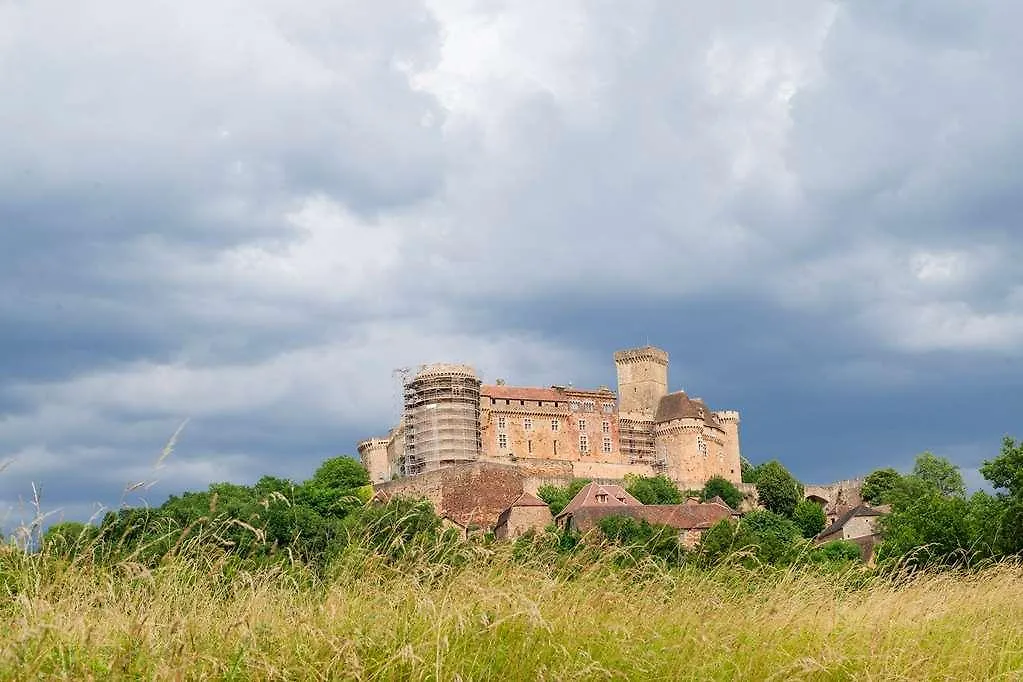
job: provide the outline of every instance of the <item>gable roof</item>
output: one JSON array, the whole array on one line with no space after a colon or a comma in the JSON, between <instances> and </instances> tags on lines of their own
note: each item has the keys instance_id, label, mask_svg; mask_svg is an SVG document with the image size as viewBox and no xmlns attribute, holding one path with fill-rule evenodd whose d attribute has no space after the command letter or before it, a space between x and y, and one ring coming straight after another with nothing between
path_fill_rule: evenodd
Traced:
<instances>
[{"instance_id":1,"label":"gable roof","mask_svg":"<svg viewBox=\"0 0 1023 682\"><path fill-rule=\"evenodd\" d=\"M529 492L523 492L509 507L547 507L548 504Z\"/></svg>"},{"instance_id":2,"label":"gable roof","mask_svg":"<svg viewBox=\"0 0 1023 682\"><path fill-rule=\"evenodd\" d=\"M842 514L829 526L816 536L820 538L834 533L840 530L852 519L858 517L868 517L884 515L890 511L890 506L888 509L871 507L866 504L861 504L857 506L849 509Z\"/></svg>"},{"instance_id":3,"label":"gable roof","mask_svg":"<svg viewBox=\"0 0 1023 682\"><path fill-rule=\"evenodd\" d=\"M642 506L642 503L626 491L622 486L611 484L600 484L592 482L582 488L557 517L559 518L585 507L611 507ZM600 496L607 496L601 501Z\"/></svg>"}]
</instances>

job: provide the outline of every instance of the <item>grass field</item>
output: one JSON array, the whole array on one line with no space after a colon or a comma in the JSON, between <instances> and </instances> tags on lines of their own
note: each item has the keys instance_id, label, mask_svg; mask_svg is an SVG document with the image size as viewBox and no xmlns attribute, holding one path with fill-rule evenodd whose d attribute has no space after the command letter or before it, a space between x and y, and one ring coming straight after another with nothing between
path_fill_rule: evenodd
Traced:
<instances>
[{"instance_id":1,"label":"grass field","mask_svg":"<svg viewBox=\"0 0 1023 682\"><path fill-rule=\"evenodd\" d=\"M432 680L776 680L1023 679L1023 567L1000 565L975 574L940 573L899 580L864 576L863 571L832 575L813 570L751 574L740 569L663 571L651 565L621 570L607 562L558 564L552 560L515 561L507 547L480 551L458 570L423 561L393 568L372 554L353 552L325 578L316 578L300 567L235 570L221 558L176 559L151 570L126 561L109 568L10 551L0 555L0 679L373 679Z\"/></svg>"}]
</instances>

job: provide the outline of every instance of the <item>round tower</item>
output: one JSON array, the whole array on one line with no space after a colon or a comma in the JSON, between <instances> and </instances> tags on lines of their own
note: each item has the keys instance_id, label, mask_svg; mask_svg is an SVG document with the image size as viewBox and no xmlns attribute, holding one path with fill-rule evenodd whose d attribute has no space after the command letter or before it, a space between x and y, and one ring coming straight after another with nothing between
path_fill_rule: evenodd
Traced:
<instances>
[{"instance_id":1,"label":"round tower","mask_svg":"<svg viewBox=\"0 0 1023 682\"><path fill-rule=\"evenodd\" d=\"M481 447L480 418L480 380L471 366L460 364L439 363L424 366L404 387L404 440L405 460L403 468L406 475L413 475L460 463L477 460Z\"/></svg>"}]
</instances>

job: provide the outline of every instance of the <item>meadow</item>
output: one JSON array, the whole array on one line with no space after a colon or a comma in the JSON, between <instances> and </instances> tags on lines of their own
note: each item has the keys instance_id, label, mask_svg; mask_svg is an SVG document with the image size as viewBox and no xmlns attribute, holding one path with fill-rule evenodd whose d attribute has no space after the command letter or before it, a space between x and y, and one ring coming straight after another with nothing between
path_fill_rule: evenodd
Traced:
<instances>
[{"instance_id":1,"label":"meadow","mask_svg":"<svg viewBox=\"0 0 1023 682\"><path fill-rule=\"evenodd\" d=\"M990 680L1023 678L1023 566L1009 561L972 571L878 572L862 566L831 572L809 567L749 569L729 562L714 568L664 567L653 560L619 561L610 547L598 558L504 545L460 544L439 560L426 549L392 560L375 548L351 545L324 570L315 571L296 561L246 565L228 553L184 547L149 567L127 557L111 562L95 562L87 556L0 548L0 679L89 679L618 680Z\"/></svg>"}]
</instances>

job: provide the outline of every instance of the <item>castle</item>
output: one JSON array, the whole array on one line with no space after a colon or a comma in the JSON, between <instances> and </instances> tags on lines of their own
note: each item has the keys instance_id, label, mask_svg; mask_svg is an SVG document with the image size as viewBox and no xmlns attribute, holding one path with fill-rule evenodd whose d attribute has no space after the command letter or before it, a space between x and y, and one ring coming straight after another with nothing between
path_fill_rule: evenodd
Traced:
<instances>
[{"instance_id":1,"label":"castle","mask_svg":"<svg viewBox=\"0 0 1023 682\"><path fill-rule=\"evenodd\" d=\"M513 387L498 379L494 384L483 384L471 366L460 364L431 364L403 383L404 408L401 422L384 438L369 438L358 443L358 452L374 484L417 476L461 464L481 462L515 466L534 479L590 478L594 480L619 481L629 474L668 476L683 490L701 488L710 477L721 476L734 483L740 484L739 412L710 410L701 398L690 397L683 391L668 392L668 354L663 349L650 346L614 352L618 384L617 396L610 388L580 389L562 385L543 387Z\"/></svg>"}]
</instances>

